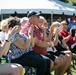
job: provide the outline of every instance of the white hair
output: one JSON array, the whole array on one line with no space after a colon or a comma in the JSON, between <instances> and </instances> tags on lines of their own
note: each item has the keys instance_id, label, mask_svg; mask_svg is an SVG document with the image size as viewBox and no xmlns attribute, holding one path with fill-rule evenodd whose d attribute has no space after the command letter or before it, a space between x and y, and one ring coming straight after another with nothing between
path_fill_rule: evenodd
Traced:
<instances>
[{"instance_id":1,"label":"white hair","mask_svg":"<svg viewBox=\"0 0 76 75\"><path fill-rule=\"evenodd\" d=\"M23 21L27 22L29 19L27 17L23 17L22 19L21 17L20 23L25 22Z\"/></svg>"}]
</instances>

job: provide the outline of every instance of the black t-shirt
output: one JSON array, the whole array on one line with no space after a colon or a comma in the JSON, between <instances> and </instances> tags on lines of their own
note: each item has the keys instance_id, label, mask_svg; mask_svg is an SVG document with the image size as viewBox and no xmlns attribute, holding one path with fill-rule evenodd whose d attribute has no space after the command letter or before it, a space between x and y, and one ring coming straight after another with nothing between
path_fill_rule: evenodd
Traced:
<instances>
[{"instance_id":1,"label":"black t-shirt","mask_svg":"<svg viewBox=\"0 0 76 75\"><path fill-rule=\"evenodd\" d=\"M58 38L59 39L58 42L57 46L54 47L59 51L63 51L67 49L63 47L62 43L62 39L63 39L61 35L59 33Z\"/></svg>"}]
</instances>

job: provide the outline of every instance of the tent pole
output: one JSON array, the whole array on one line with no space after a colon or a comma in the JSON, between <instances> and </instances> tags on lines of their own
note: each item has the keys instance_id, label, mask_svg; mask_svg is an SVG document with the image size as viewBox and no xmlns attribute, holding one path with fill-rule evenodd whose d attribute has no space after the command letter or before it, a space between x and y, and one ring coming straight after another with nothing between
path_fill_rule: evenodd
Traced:
<instances>
[{"instance_id":1,"label":"tent pole","mask_svg":"<svg viewBox=\"0 0 76 75\"><path fill-rule=\"evenodd\" d=\"M1 11L1 22L3 19L2 8Z\"/></svg>"},{"instance_id":2,"label":"tent pole","mask_svg":"<svg viewBox=\"0 0 76 75\"><path fill-rule=\"evenodd\" d=\"M53 10L51 13L51 24L53 21Z\"/></svg>"}]
</instances>

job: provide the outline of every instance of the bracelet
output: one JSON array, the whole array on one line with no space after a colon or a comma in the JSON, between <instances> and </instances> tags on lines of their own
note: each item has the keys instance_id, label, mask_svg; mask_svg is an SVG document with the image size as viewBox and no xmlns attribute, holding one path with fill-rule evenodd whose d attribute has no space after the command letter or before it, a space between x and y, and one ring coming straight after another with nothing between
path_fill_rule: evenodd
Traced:
<instances>
[{"instance_id":1,"label":"bracelet","mask_svg":"<svg viewBox=\"0 0 76 75\"><path fill-rule=\"evenodd\" d=\"M8 42L10 41L6 40L4 41Z\"/></svg>"}]
</instances>

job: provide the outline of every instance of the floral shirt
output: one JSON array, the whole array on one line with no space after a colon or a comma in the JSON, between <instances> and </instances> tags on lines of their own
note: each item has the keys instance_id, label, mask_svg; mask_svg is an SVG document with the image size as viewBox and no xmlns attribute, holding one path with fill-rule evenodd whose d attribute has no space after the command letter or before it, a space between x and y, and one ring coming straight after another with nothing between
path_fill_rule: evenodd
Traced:
<instances>
[{"instance_id":1,"label":"floral shirt","mask_svg":"<svg viewBox=\"0 0 76 75\"><path fill-rule=\"evenodd\" d=\"M14 36L11 41L11 43L8 54L10 58L11 59L15 59L19 57L28 52L33 50L31 44L30 46L27 50L25 50L27 49L23 50L19 48L15 45L12 43L16 41L18 37L21 37L26 43L27 38L23 35L18 34L14 35Z\"/></svg>"}]
</instances>

